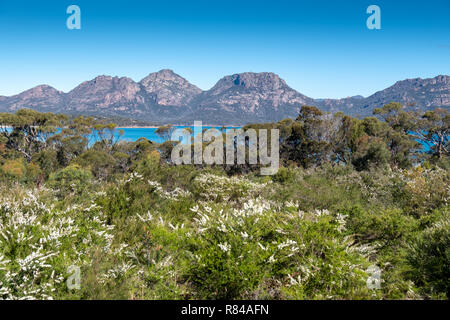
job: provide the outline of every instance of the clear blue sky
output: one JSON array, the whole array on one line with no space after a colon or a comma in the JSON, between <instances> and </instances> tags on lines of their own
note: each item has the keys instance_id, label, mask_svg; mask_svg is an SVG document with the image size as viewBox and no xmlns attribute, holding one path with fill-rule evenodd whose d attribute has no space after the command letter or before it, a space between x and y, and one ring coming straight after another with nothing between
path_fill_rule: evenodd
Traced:
<instances>
[{"instance_id":1,"label":"clear blue sky","mask_svg":"<svg viewBox=\"0 0 450 320\"><path fill-rule=\"evenodd\" d=\"M98 75L127 76L138 82L149 73L165 68L170 68L202 89L210 89L221 76L248 71L256 72L269 71L279 74L291 87L313 98L337 98L360 94L366 96L393 84L397 80L416 77L433 77L440 74L450 74L450 0L409 1L401 0L340 1L232 0L179 1L171 0L122 1L66 0L44 1L0 0L0 95L12 95L40 84L47 84L66 92L82 82ZM81 9L82 30L67 30L66 25L66 7L76 3ZM366 7L376 3L381 9L381 30L366 29Z\"/></svg>"}]
</instances>

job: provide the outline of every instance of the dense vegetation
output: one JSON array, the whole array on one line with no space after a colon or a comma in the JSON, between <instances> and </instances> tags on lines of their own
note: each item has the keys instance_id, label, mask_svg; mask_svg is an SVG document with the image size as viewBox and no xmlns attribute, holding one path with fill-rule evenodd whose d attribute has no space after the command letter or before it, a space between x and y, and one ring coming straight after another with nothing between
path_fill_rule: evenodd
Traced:
<instances>
[{"instance_id":1,"label":"dense vegetation","mask_svg":"<svg viewBox=\"0 0 450 320\"><path fill-rule=\"evenodd\" d=\"M450 209L449 135L450 117L447 110L437 109L421 115L404 111L399 104L392 103L375 112L377 116L361 120L340 114L323 114L315 107L303 107L297 119L247 126L255 129L276 128L280 130L280 154L282 166L274 176L260 176L256 165L173 165L169 157L176 142L152 143L143 138L135 142L121 142L115 125L84 117L70 118L60 115L21 110L14 114L0 114L0 298L9 299L31 298L82 299L210 299L445 299L449 297L450 253L449 249ZM81 267L81 289L69 289L66 284L72 265ZM367 285L368 267L381 268L381 289L370 289ZM160 134L169 136L170 126L159 129Z\"/></svg>"}]
</instances>

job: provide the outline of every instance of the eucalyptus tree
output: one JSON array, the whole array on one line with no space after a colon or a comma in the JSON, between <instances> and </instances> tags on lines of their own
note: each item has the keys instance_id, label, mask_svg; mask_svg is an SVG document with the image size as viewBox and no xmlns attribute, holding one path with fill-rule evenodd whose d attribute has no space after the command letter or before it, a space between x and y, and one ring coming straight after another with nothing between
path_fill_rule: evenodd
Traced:
<instances>
[{"instance_id":1,"label":"eucalyptus tree","mask_svg":"<svg viewBox=\"0 0 450 320\"><path fill-rule=\"evenodd\" d=\"M420 118L416 112L406 111L400 103L392 102L380 108L375 109L373 113L383 118L390 128L386 132L385 141L391 153L391 161L394 165L405 168L411 165L414 151L420 149L420 145L416 141L414 133L418 131L417 120ZM417 155L413 158L417 159Z\"/></svg>"},{"instance_id":2,"label":"eucalyptus tree","mask_svg":"<svg viewBox=\"0 0 450 320\"><path fill-rule=\"evenodd\" d=\"M48 139L58 131L58 128L62 127L68 116L49 113L42 113L29 109L21 109L14 114L4 113L0 113L0 135L3 142L9 149L17 151L25 157L28 162L31 162L33 155L43 150L47 147Z\"/></svg>"},{"instance_id":3,"label":"eucalyptus tree","mask_svg":"<svg viewBox=\"0 0 450 320\"><path fill-rule=\"evenodd\" d=\"M419 122L419 127L416 133L416 137L421 141L430 147L430 153L438 158L450 155L450 142L449 138L450 132L450 115L447 109L438 108L434 110L425 112L422 118Z\"/></svg>"}]
</instances>

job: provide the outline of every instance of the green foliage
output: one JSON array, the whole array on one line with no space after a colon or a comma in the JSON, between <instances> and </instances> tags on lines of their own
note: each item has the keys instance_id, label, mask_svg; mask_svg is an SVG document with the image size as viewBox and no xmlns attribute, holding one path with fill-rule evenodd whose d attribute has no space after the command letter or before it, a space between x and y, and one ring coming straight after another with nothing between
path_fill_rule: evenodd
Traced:
<instances>
[{"instance_id":1,"label":"green foliage","mask_svg":"<svg viewBox=\"0 0 450 320\"><path fill-rule=\"evenodd\" d=\"M390 158L390 154L384 142L379 138L369 136L365 135L360 138L356 141L356 146L352 161L353 165L359 170L366 170L372 167L385 167L389 162Z\"/></svg>"},{"instance_id":2,"label":"green foliage","mask_svg":"<svg viewBox=\"0 0 450 320\"><path fill-rule=\"evenodd\" d=\"M99 179L104 180L108 177L113 173L118 161L122 160L122 157L114 157L107 152L103 150L98 150L92 149L87 151L75 159L73 162L84 168L89 168L92 173L95 177Z\"/></svg>"},{"instance_id":3,"label":"green foliage","mask_svg":"<svg viewBox=\"0 0 450 320\"><path fill-rule=\"evenodd\" d=\"M450 275L450 215L449 206L441 212L434 212L438 217L437 221L435 222L413 241L408 251L407 260L410 266L408 275L421 289L425 294L430 295L435 298L445 295L447 299L450 297L450 287L449 283Z\"/></svg>"},{"instance_id":4,"label":"green foliage","mask_svg":"<svg viewBox=\"0 0 450 320\"><path fill-rule=\"evenodd\" d=\"M280 129L280 158L283 165L273 177L261 176L251 165L209 166L171 165L170 154L175 142L157 144L142 138L135 142L119 142L115 125L83 117L71 118L25 110L16 114L0 114L0 298L13 299L311 299L449 299L449 170L445 139L438 138L447 132L448 118L445 111L438 110L421 115L405 112L400 104L392 103L374 112L382 121L375 117L356 119L340 114L331 115L305 105L296 120L286 119L274 124L254 124L248 128ZM81 289L69 291L66 282L70 265L81 267ZM375 266L381 269L381 290L367 287L368 268ZM431 155L415 152L416 145L410 131L431 144ZM168 126L158 131L164 137L169 136L173 127ZM93 134L97 141L89 141Z\"/></svg>"},{"instance_id":5,"label":"green foliage","mask_svg":"<svg viewBox=\"0 0 450 320\"><path fill-rule=\"evenodd\" d=\"M43 150L37 154L33 156L33 162L37 163L42 170L46 178L50 176L50 174L56 171L60 168L59 167L58 156L56 151L51 149L49 150Z\"/></svg>"},{"instance_id":6,"label":"green foliage","mask_svg":"<svg viewBox=\"0 0 450 320\"><path fill-rule=\"evenodd\" d=\"M290 170L289 168L288 168L283 167L279 168L278 172L272 176L272 180L276 182L283 183L287 183L292 182L295 176L295 172L294 170Z\"/></svg>"},{"instance_id":7,"label":"green foliage","mask_svg":"<svg viewBox=\"0 0 450 320\"><path fill-rule=\"evenodd\" d=\"M187 274L195 286L195 297L213 299L277 298L292 299L317 298L327 299L335 297L357 297L361 298L371 296L365 285L367 276L364 270L369 265L360 248L349 249L350 241L344 236L345 224L345 217L332 214L325 210L317 210L313 212L297 212L293 205L288 204L280 211L271 209L270 204L260 200L246 202L242 209L232 209L221 206L215 207L193 208L198 214L197 224L198 231L188 237L190 262Z\"/></svg>"},{"instance_id":8,"label":"green foliage","mask_svg":"<svg viewBox=\"0 0 450 320\"><path fill-rule=\"evenodd\" d=\"M91 173L87 170L77 165L71 165L56 172L50 175L49 182L49 186L55 189L58 196L62 198L66 195L75 196L81 196L84 192L88 191L92 177Z\"/></svg>"},{"instance_id":9,"label":"green foliage","mask_svg":"<svg viewBox=\"0 0 450 320\"><path fill-rule=\"evenodd\" d=\"M40 178L42 174L42 171L38 164L33 162L27 163L24 159L18 158L20 159L8 159L4 161L0 168L0 173L6 180L11 182L18 181L25 183L36 183Z\"/></svg>"},{"instance_id":10,"label":"green foliage","mask_svg":"<svg viewBox=\"0 0 450 320\"><path fill-rule=\"evenodd\" d=\"M3 164L1 168L2 172L7 176L18 179L19 181L25 174L26 168L24 163L21 159L18 159L14 160L6 160Z\"/></svg>"}]
</instances>

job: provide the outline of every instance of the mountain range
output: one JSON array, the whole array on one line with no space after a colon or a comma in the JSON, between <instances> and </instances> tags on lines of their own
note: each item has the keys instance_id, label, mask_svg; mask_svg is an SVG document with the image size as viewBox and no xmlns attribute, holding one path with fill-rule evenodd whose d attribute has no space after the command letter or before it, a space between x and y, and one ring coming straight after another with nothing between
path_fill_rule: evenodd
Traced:
<instances>
[{"instance_id":1,"label":"mountain range","mask_svg":"<svg viewBox=\"0 0 450 320\"><path fill-rule=\"evenodd\" d=\"M241 125L251 123L277 121L286 118L295 118L302 105L314 105L327 112L336 112L341 111L349 115L361 117L372 115L374 109L392 101L400 102L409 110L424 111L438 107L450 109L450 76L442 75L426 79L417 78L400 81L385 89L377 92L368 97L356 96L339 99L314 99L306 96L289 87L278 75L268 72L256 73L248 72L226 76L219 80L211 89L204 91L192 84L171 70L166 69L150 74L138 83L126 77L99 76L89 81L85 81L69 92L65 93L47 85L41 85L13 96L0 96L0 112L14 112L22 108L30 108L42 112L78 114L107 117L117 117L148 121L157 124L191 124L195 120L202 120L204 124L221 125Z\"/></svg>"}]
</instances>

